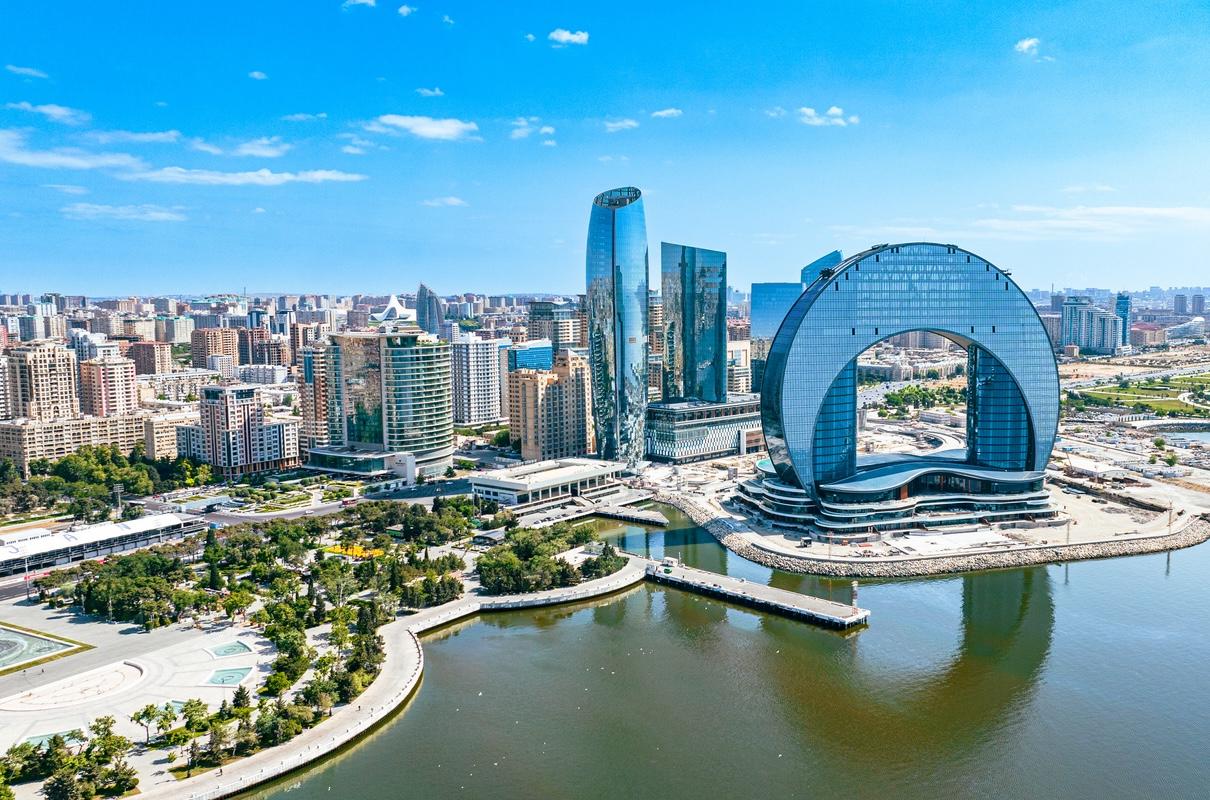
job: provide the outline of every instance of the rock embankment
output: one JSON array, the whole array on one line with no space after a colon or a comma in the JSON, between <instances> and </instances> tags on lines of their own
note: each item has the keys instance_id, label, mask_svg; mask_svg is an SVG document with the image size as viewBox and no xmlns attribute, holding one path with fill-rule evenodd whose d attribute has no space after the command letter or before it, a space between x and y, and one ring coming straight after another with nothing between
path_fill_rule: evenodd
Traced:
<instances>
[{"instance_id":1,"label":"rock embankment","mask_svg":"<svg viewBox=\"0 0 1210 800\"><path fill-rule=\"evenodd\" d=\"M1210 539L1210 522L1199 517L1179 531L1170 534L1067 545L1043 545L1007 551L915 558L901 558L833 560L776 553L757 546L748 539L738 534L723 520L695 503L679 496L661 493L654 499L677 507L731 551L744 558L766 566L788 572L847 578L901 578L1011 568L1066 561L1108 558L1166 551L1194 546Z\"/></svg>"}]
</instances>

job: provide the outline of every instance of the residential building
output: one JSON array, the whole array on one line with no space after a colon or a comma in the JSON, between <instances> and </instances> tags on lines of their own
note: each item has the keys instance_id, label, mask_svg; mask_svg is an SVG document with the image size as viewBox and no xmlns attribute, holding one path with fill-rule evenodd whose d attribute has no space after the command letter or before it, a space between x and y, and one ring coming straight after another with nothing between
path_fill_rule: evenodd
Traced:
<instances>
[{"instance_id":1,"label":"residential building","mask_svg":"<svg viewBox=\"0 0 1210 800\"><path fill-rule=\"evenodd\" d=\"M747 340L729 340L726 346L727 394L748 394L752 392L751 352L751 342Z\"/></svg>"},{"instance_id":2,"label":"residential building","mask_svg":"<svg viewBox=\"0 0 1210 800\"><path fill-rule=\"evenodd\" d=\"M274 420L267 418L257 385L236 384L224 386L208 386L203 388L200 403L200 419L198 425L183 425L176 428L179 453L211 465L217 475L227 478L297 466L299 462L299 421L293 418Z\"/></svg>"},{"instance_id":3,"label":"residential building","mask_svg":"<svg viewBox=\"0 0 1210 800\"><path fill-rule=\"evenodd\" d=\"M236 376L237 362L235 357L229 354L216 354L208 357L206 365L206 370L218 373L222 380L235 380Z\"/></svg>"},{"instance_id":4,"label":"residential building","mask_svg":"<svg viewBox=\"0 0 1210 800\"><path fill-rule=\"evenodd\" d=\"M82 362L79 366L81 409L83 413L102 417L133 413L139 407L134 360L122 357L106 356Z\"/></svg>"},{"instance_id":5,"label":"residential building","mask_svg":"<svg viewBox=\"0 0 1210 800\"><path fill-rule=\"evenodd\" d=\"M221 328L196 328L191 335L191 353L192 363L195 368L209 368L209 357L216 355L226 355L231 357L233 361L238 363L240 348L240 340L236 329L225 327Z\"/></svg>"},{"instance_id":6,"label":"residential building","mask_svg":"<svg viewBox=\"0 0 1210 800\"><path fill-rule=\"evenodd\" d=\"M586 257L586 308L592 380L593 414L597 452L604 458L634 463L642 459L644 446L643 432L648 394L648 253L645 220L641 192L632 186L605 191L594 199L590 217Z\"/></svg>"},{"instance_id":7,"label":"residential building","mask_svg":"<svg viewBox=\"0 0 1210 800\"><path fill-rule=\"evenodd\" d=\"M172 356L172 345L164 341L144 341L132 343L125 355L134 362L136 374L155 374L171 372L175 366Z\"/></svg>"},{"instance_id":8,"label":"residential building","mask_svg":"<svg viewBox=\"0 0 1210 800\"><path fill-rule=\"evenodd\" d=\"M1093 305L1091 299L1085 296L1069 296L1064 302L1062 319L1063 345L1076 345L1082 354L1116 354L1122 351L1124 347L1121 329L1122 319L1116 314Z\"/></svg>"},{"instance_id":9,"label":"residential building","mask_svg":"<svg viewBox=\"0 0 1210 800\"><path fill-rule=\"evenodd\" d=\"M529 340L542 339L550 342L554 350L570 347L580 346L581 334L581 315L578 303L545 301L534 301L528 304L527 331Z\"/></svg>"},{"instance_id":10,"label":"residential building","mask_svg":"<svg viewBox=\"0 0 1210 800\"><path fill-rule=\"evenodd\" d=\"M195 402L200 398L202 388L219 382L224 377L219 371L207 369L187 369L175 372L136 376L136 380L140 403L150 403L157 400L179 402ZM217 356L213 358L224 358L230 360L230 356Z\"/></svg>"},{"instance_id":11,"label":"residential building","mask_svg":"<svg viewBox=\"0 0 1210 800\"><path fill-rule=\"evenodd\" d=\"M1188 296L1184 294L1175 294L1173 300L1173 313L1176 315L1188 315Z\"/></svg>"},{"instance_id":12,"label":"residential building","mask_svg":"<svg viewBox=\"0 0 1210 800\"><path fill-rule=\"evenodd\" d=\"M1120 332L1120 343L1123 345L1129 345L1129 332L1131 328L1132 321L1131 306L1131 296L1125 292L1121 292L1117 294L1115 304L1115 313L1121 321ZM1198 296L1194 296L1196 301Z\"/></svg>"},{"instance_id":13,"label":"residential building","mask_svg":"<svg viewBox=\"0 0 1210 800\"><path fill-rule=\"evenodd\" d=\"M9 404L12 418L25 418L33 420L47 420L77 416L79 412L77 360L75 353L58 343L44 340L20 344L9 349Z\"/></svg>"},{"instance_id":14,"label":"residential building","mask_svg":"<svg viewBox=\"0 0 1210 800\"><path fill-rule=\"evenodd\" d=\"M452 393L454 423L463 426L474 426L500 422L505 416L501 407L501 351L511 346L511 339L484 339L473 333L459 334L451 344Z\"/></svg>"},{"instance_id":15,"label":"residential building","mask_svg":"<svg viewBox=\"0 0 1210 800\"><path fill-rule=\"evenodd\" d=\"M514 439L519 441L522 458L527 461L587 455L595 451L594 432L591 417L591 370L586 359L572 350L566 349L558 352L551 370L547 371L523 369L510 373L510 428Z\"/></svg>"}]
</instances>

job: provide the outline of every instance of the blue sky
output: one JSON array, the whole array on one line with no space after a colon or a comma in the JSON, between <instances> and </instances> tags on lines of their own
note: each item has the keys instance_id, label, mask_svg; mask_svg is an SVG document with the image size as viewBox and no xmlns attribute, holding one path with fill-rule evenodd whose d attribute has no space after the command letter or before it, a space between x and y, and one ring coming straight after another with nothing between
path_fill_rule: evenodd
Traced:
<instances>
[{"instance_id":1,"label":"blue sky","mask_svg":"<svg viewBox=\"0 0 1210 800\"><path fill-rule=\"evenodd\" d=\"M793 279L802 264L835 247L851 253L875 243L926 239L958 243L1009 269L1025 287L1210 285L1210 8L1203 2L940 2L612 3L359 2L61 3L8 1L0 20L0 288L105 294L235 290L349 292L410 289L423 279L439 291L582 291L584 240L591 197L598 191L629 183L644 189L652 253L664 239L728 251L731 284Z\"/></svg>"}]
</instances>

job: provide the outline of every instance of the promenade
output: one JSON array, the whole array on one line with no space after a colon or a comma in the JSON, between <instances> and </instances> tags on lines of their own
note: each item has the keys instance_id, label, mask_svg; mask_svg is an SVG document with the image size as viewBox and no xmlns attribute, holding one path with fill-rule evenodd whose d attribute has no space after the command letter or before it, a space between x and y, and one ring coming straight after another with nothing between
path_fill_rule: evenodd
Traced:
<instances>
[{"instance_id":1,"label":"promenade","mask_svg":"<svg viewBox=\"0 0 1210 800\"><path fill-rule=\"evenodd\" d=\"M170 782L149 784L145 779L140 784L140 797L157 800L210 800L232 796L307 766L370 732L410 698L423 674L424 658L419 634L481 612L572 603L605 595L634 586L644 579L646 559L628 555L628 563L617 573L574 586L517 595L491 596L474 593L450 603L396 619L378 629L385 641L385 658L379 675L354 702L334 709L330 718L307 730L289 742L233 762L223 768L221 776L216 768L182 781L163 775Z\"/></svg>"}]
</instances>

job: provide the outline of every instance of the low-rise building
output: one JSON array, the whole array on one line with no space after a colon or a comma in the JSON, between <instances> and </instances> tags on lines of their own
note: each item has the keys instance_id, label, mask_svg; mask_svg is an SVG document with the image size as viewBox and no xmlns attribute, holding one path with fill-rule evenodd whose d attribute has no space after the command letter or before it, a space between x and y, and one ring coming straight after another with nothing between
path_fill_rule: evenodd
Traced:
<instances>
[{"instance_id":1,"label":"low-rise building","mask_svg":"<svg viewBox=\"0 0 1210 800\"><path fill-rule=\"evenodd\" d=\"M726 402L716 403L694 400L652 404L648 406L646 432L646 454L651 460L669 463L686 463L714 458L758 452L764 449L759 394L731 395Z\"/></svg>"},{"instance_id":2,"label":"low-rise building","mask_svg":"<svg viewBox=\"0 0 1210 800\"><path fill-rule=\"evenodd\" d=\"M484 500L493 500L503 505L516 505L581 496L590 498L616 492L618 487L617 479L626 468L626 463L582 458L569 458L534 463L472 475L469 479L474 496Z\"/></svg>"},{"instance_id":3,"label":"low-rise building","mask_svg":"<svg viewBox=\"0 0 1210 800\"><path fill-rule=\"evenodd\" d=\"M136 377L140 402L148 403L155 400L167 400L181 402L195 402L200 398L203 387L217 383L221 377L219 371L204 369L187 369L182 371L150 375L141 375Z\"/></svg>"}]
</instances>

